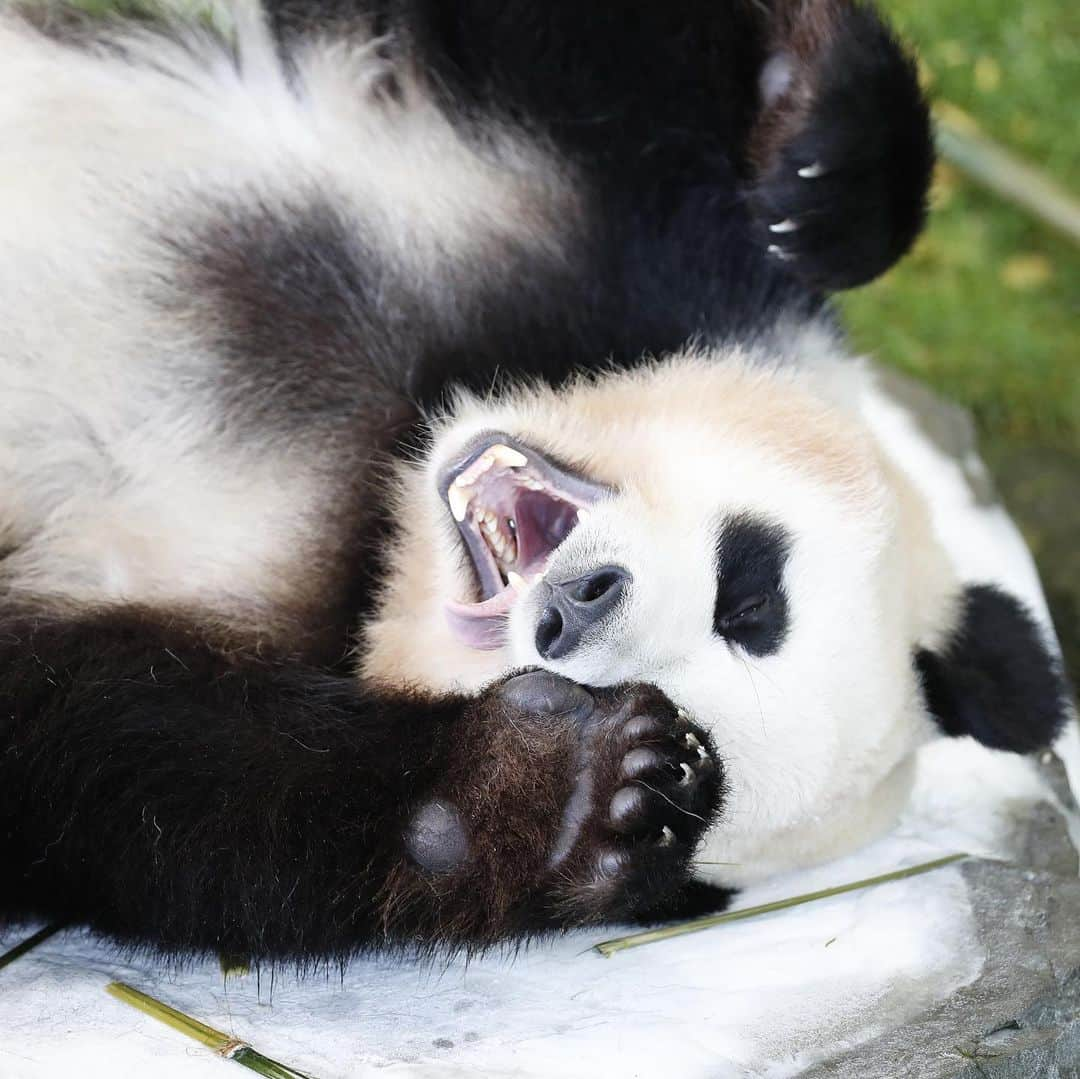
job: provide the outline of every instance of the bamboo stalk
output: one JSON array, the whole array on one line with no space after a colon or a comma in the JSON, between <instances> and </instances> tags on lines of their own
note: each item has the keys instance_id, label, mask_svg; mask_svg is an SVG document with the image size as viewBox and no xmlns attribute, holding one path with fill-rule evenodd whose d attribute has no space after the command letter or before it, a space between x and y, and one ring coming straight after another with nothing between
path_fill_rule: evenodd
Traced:
<instances>
[{"instance_id":1,"label":"bamboo stalk","mask_svg":"<svg viewBox=\"0 0 1080 1079\"><path fill-rule=\"evenodd\" d=\"M64 923L57 923L46 927L33 934L0 956L0 969L4 968L66 927Z\"/></svg>"},{"instance_id":2,"label":"bamboo stalk","mask_svg":"<svg viewBox=\"0 0 1080 1079\"><path fill-rule=\"evenodd\" d=\"M942 157L971 177L1000 196L1024 208L1080 245L1080 203L1041 172L1012 154L976 130L971 122L963 123L963 113L943 102L936 111L937 143Z\"/></svg>"},{"instance_id":3,"label":"bamboo stalk","mask_svg":"<svg viewBox=\"0 0 1080 1079\"><path fill-rule=\"evenodd\" d=\"M234 1038L188 1015L125 983L113 981L105 988L111 995L205 1046L224 1058L235 1062L269 1079L314 1079L310 1076L263 1055L247 1043Z\"/></svg>"},{"instance_id":4,"label":"bamboo stalk","mask_svg":"<svg viewBox=\"0 0 1080 1079\"><path fill-rule=\"evenodd\" d=\"M592 946L594 950L606 959L621 951L693 933L724 924L795 907L842 894L923 874L966 858L967 854L957 853L924 863L872 877L751 907L709 916L603 942Z\"/></svg>"}]
</instances>

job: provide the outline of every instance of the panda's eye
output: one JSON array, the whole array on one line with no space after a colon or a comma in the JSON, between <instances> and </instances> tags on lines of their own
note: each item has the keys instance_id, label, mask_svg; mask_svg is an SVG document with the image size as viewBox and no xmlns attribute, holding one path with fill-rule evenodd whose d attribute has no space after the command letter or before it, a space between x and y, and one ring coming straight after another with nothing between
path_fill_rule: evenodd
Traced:
<instances>
[{"instance_id":1,"label":"panda's eye","mask_svg":"<svg viewBox=\"0 0 1080 1079\"><path fill-rule=\"evenodd\" d=\"M770 602L770 596L766 594L758 594L747 598L725 616L724 621L729 624L751 617L763 611Z\"/></svg>"},{"instance_id":2,"label":"panda's eye","mask_svg":"<svg viewBox=\"0 0 1080 1079\"><path fill-rule=\"evenodd\" d=\"M724 520L719 531L716 552L717 589L714 606L713 627L715 635L756 655L771 655L781 647L788 631L788 602L783 586L783 574L790 548L789 534L781 527L748 514Z\"/></svg>"}]
</instances>

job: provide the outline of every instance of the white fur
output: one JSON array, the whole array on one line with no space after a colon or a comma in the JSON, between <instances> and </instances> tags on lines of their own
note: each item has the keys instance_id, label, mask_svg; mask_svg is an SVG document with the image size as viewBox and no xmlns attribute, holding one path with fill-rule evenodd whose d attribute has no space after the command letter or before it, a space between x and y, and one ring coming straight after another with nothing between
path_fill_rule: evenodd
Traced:
<instances>
[{"instance_id":1,"label":"white fur","mask_svg":"<svg viewBox=\"0 0 1080 1079\"><path fill-rule=\"evenodd\" d=\"M178 42L135 29L114 33L125 55L54 41L0 10L0 401L0 548L19 548L0 572L0 582L75 599L186 603L273 602L286 567L312 559L313 520L324 516L329 493L317 449L276 439L272 461L262 445L220 449L229 432L208 388L219 361L204 342L205 311L162 317L152 291L177 273L169 253L155 242L164 225L197 221L202 208L218 199L283 206L321 190L345 219L355 218L386 260L407 274L432 304L439 304L452 263L469 255L481 261L494 240L509 236L544 247L558 242L546 215L570 213L564 189L539 150L515 139L494 123L483 151L466 143L405 72L395 72L401 101L380 91L386 71L372 43L316 42L295 58L296 70L288 79L256 7L242 2L217 7L218 20L230 26L239 63L217 37L193 22Z\"/></svg>"}]
</instances>

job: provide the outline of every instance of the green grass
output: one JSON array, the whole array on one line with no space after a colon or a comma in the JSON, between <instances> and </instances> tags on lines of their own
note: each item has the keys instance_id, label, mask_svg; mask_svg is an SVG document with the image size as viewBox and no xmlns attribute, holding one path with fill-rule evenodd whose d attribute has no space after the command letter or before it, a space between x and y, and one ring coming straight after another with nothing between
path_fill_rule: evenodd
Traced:
<instances>
[{"instance_id":1,"label":"green grass","mask_svg":"<svg viewBox=\"0 0 1080 1079\"><path fill-rule=\"evenodd\" d=\"M930 227L910 257L884 279L843 299L855 344L971 406L988 439L1047 446L1080 453L1080 249L1025 213L982 191L948 165L939 168ZM1070 0L883 0L882 5L918 50L931 96L963 111L986 134L1034 164L1075 194L1080 171L1080 6Z\"/></svg>"}]
</instances>

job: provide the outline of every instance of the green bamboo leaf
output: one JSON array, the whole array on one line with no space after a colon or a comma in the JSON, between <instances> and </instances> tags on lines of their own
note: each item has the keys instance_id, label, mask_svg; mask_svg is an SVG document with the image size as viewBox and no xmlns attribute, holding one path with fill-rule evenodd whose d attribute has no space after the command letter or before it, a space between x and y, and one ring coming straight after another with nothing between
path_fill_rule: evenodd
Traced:
<instances>
[{"instance_id":1,"label":"green bamboo leaf","mask_svg":"<svg viewBox=\"0 0 1080 1079\"><path fill-rule=\"evenodd\" d=\"M125 983L113 981L105 988L111 995L205 1046L224 1058L235 1062L268 1079L315 1079L308 1074L301 1072L263 1055L250 1045L210 1026Z\"/></svg>"},{"instance_id":2,"label":"green bamboo leaf","mask_svg":"<svg viewBox=\"0 0 1080 1079\"><path fill-rule=\"evenodd\" d=\"M798 906L842 894L922 874L958 861L969 856L961 852L928 862L869 878L763 904L756 906L705 917L599 943L593 946L593 950L607 959L621 951L701 931L716 926Z\"/></svg>"}]
</instances>

